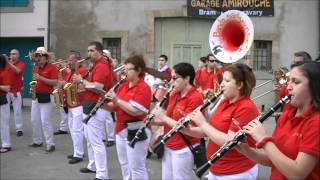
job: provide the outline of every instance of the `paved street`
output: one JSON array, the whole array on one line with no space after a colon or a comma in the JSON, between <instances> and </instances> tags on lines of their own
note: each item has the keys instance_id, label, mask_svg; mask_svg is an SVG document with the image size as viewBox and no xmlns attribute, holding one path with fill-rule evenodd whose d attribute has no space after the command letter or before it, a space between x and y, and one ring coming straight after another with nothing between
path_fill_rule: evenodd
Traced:
<instances>
[{"instance_id":1,"label":"paved street","mask_svg":"<svg viewBox=\"0 0 320 180\"><path fill-rule=\"evenodd\" d=\"M17 137L14 132L12 115L11 113L10 125L11 133L12 151L4 154L0 154L1 166L1 172L0 179L7 180L37 180L41 179L56 180L66 180L77 179L82 180L94 179L94 174L84 174L79 172L79 169L87 166L87 155L82 163L72 165L68 164L67 155L72 154L71 139L69 135L62 135L54 136L54 140L56 145L56 151L49 154L45 153L45 147L37 148L32 148L27 146L32 142L31 140L32 132L30 122L30 107L24 105L23 109L24 133L23 137ZM121 179L120 169L117 158L115 146L107 148L108 166L110 179ZM147 165L150 179L161 179L161 162L153 155L152 158L147 160ZM54 109L52 120L54 127L56 131L59 123L59 114L57 109ZM259 179L268 179L269 175L269 169L265 168L260 168ZM270 132L273 127L274 125L274 120L270 118L265 124ZM27 105L27 102L23 103ZM195 180L198 178L194 177Z\"/></svg>"}]
</instances>

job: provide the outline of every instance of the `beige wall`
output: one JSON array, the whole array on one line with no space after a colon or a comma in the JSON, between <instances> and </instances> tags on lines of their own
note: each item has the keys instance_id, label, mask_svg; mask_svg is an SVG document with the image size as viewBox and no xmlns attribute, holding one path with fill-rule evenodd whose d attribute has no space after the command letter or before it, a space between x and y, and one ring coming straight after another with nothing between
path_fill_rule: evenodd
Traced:
<instances>
[{"instance_id":1,"label":"beige wall","mask_svg":"<svg viewBox=\"0 0 320 180\"><path fill-rule=\"evenodd\" d=\"M44 37L44 44L47 45L47 38L48 16L48 0L32 0L30 5L31 7L26 8L28 12L25 12L24 8L5 9L4 11L1 11L0 22L1 27L0 36L3 37Z\"/></svg>"}]
</instances>

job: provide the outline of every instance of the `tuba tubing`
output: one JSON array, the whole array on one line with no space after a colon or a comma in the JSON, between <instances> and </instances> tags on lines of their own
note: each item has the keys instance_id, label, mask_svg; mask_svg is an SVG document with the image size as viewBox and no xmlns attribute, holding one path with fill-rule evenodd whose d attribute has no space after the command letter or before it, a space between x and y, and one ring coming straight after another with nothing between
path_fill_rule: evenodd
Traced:
<instances>
[{"instance_id":1,"label":"tuba tubing","mask_svg":"<svg viewBox=\"0 0 320 180\"><path fill-rule=\"evenodd\" d=\"M232 140L228 141L221 146L218 151L217 151L210 157L208 161L199 168L194 170L194 172L200 179L202 176L211 166L213 164L218 160L226 153L235 146L242 140L247 136L247 134L241 131L239 131ZM290 96L286 96L283 98L273 106L271 107L269 111L264 114L260 117L259 116L259 120L261 123L263 122L267 119L276 111L286 103L290 100Z\"/></svg>"},{"instance_id":2,"label":"tuba tubing","mask_svg":"<svg viewBox=\"0 0 320 180\"><path fill-rule=\"evenodd\" d=\"M143 126L140 127L136 133L133 139L129 142L128 143L129 146L133 148L134 148L135 144L139 138L141 133L142 133L145 128L149 125L154 118L155 116L156 115L152 113L148 115L144 122ZM164 106L165 103L168 99L171 92L174 88L174 86L171 86L161 101L157 103L156 107L160 107Z\"/></svg>"},{"instance_id":3,"label":"tuba tubing","mask_svg":"<svg viewBox=\"0 0 320 180\"><path fill-rule=\"evenodd\" d=\"M183 118L182 120L178 122L176 126L175 126L167 133L157 142L155 144L152 148L153 150L153 152L157 152L159 149L161 145L161 144L165 144L166 140L167 141L178 132L183 128L187 126L187 124L192 120L189 118ZM206 101L203 105L201 105L199 110L202 112L212 103L216 101L223 93L223 91L220 91L219 93L215 95L211 98Z\"/></svg>"}]
</instances>

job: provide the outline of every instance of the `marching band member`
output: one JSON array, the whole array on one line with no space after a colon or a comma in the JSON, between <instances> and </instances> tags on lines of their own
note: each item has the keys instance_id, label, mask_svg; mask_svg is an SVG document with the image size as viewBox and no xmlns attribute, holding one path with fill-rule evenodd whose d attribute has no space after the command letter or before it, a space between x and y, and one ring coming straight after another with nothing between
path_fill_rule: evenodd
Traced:
<instances>
[{"instance_id":1,"label":"marching band member","mask_svg":"<svg viewBox=\"0 0 320 180\"><path fill-rule=\"evenodd\" d=\"M116 115L115 131L116 135L116 147L122 174L122 178L126 180L133 179L149 179L146 166L146 156L151 134L150 128L146 128L142 136L132 149L126 142L129 141L134 137L136 132L144 119L150 107L151 101L151 88L145 83L144 78L146 65L142 55L130 55L125 61L125 66L124 70L126 75L126 81L118 87L117 93L110 91L107 96L113 101L107 105L114 110Z\"/></svg>"},{"instance_id":2,"label":"marching band member","mask_svg":"<svg viewBox=\"0 0 320 180\"><path fill-rule=\"evenodd\" d=\"M206 70L207 68L208 61L207 57L200 57L199 61L198 62L198 67L195 74L195 82L199 82L200 81L201 73L201 72Z\"/></svg>"},{"instance_id":3,"label":"marching band member","mask_svg":"<svg viewBox=\"0 0 320 180\"><path fill-rule=\"evenodd\" d=\"M172 71L169 67L167 63L168 62L168 58L167 56L163 54L164 55L160 55L158 61L158 67L159 65L158 70L160 72L165 73L166 76L168 81L172 80L171 79L171 71Z\"/></svg>"},{"instance_id":4,"label":"marching band member","mask_svg":"<svg viewBox=\"0 0 320 180\"><path fill-rule=\"evenodd\" d=\"M102 52L103 48L102 43L95 41L88 44L88 55L93 66L91 67L89 75L85 79L80 75L74 75L74 81L82 84L86 89L82 97L83 115L84 118L89 114L91 110L99 100L100 95L94 91L89 90L89 87L103 88L104 91L108 91L111 85L112 81L111 77L113 76L111 66L106 60L103 56ZM90 118L88 123L84 125L84 131L87 142L88 154L89 162L86 168L81 168L79 172L86 173L96 173L96 179L108 179L107 158L106 150L105 146L103 142L103 137L105 129L105 122L107 118L111 119L111 113L101 108L99 108L96 113Z\"/></svg>"},{"instance_id":5,"label":"marching band member","mask_svg":"<svg viewBox=\"0 0 320 180\"><path fill-rule=\"evenodd\" d=\"M258 110L254 103L250 98L252 90L256 82L255 77L251 69L247 65L241 64L235 64L224 67L223 71L223 78L221 86L225 99L221 101L215 112L211 116L208 123L202 113L198 110L193 112L189 116L198 127L191 127L187 129L184 129L184 132L196 137L201 137L208 136L209 140L206 150L207 158L208 158L214 153L231 137L243 126L247 124L250 121L258 116ZM258 166L246 157L235 150L230 150L230 152L224 155L221 159L211 166L208 178L209 180L249 179L256 179L258 175Z\"/></svg>"},{"instance_id":6,"label":"marching band member","mask_svg":"<svg viewBox=\"0 0 320 180\"><path fill-rule=\"evenodd\" d=\"M242 143L239 150L249 158L260 164L271 167L271 175L270 179L278 180L285 179L319 179L320 161L319 162L320 152L320 139L319 135L320 125L320 95L319 91L320 87L320 64L316 62L308 62L301 65L293 65L290 74L288 86L288 93L291 97L290 105L293 107L283 112L279 118L274 131L271 137L267 135L262 125L258 120L254 120L244 127L244 131L253 137L257 143L256 147L264 150L263 152L254 150L253 148L249 148L246 144Z\"/></svg>"},{"instance_id":7,"label":"marching band member","mask_svg":"<svg viewBox=\"0 0 320 180\"><path fill-rule=\"evenodd\" d=\"M14 115L15 127L17 136L21 136L23 135L23 131L22 126L23 126L22 117L22 113L21 109L22 105L22 99L21 92L23 85L22 79L24 71L24 64L23 62L19 60L20 52L16 49L12 49L10 52L10 60L7 67L8 73L12 80L10 82L10 91L8 94L8 100L9 100L8 104L12 104Z\"/></svg>"},{"instance_id":8,"label":"marching band member","mask_svg":"<svg viewBox=\"0 0 320 180\"><path fill-rule=\"evenodd\" d=\"M82 121L83 117L82 115L83 113L83 109L81 105L81 96L84 94L81 92L70 92L72 93L76 93L75 97L78 102L77 104L68 104L68 100L66 103L67 109L67 120L70 133L73 145L73 153L72 155L68 155L69 160L69 164L74 164L82 161L83 160L84 152L83 142L84 134L84 129ZM65 81L61 82L60 81L61 85L65 85L67 83L74 83L71 85L75 86L75 85L72 78L75 73L79 73L82 77L86 74L86 69L79 64L77 68L78 68L77 72L75 72L76 66L75 68L77 62L81 59L80 53L79 52L71 51L68 58L68 67L70 68L71 72L68 73L65 79ZM67 97L66 89L64 89L66 99L71 97ZM72 89L69 91L73 91Z\"/></svg>"},{"instance_id":9,"label":"marching band member","mask_svg":"<svg viewBox=\"0 0 320 180\"><path fill-rule=\"evenodd\" d=\"M205 97L208 91L213 90L215 91L219 89L219 85L222 79L222 73L220 69L218 68L217 67L217 60L212 54L208 54L207 59L208 60L207 67L204 71L203 69L200 74L197 78L195 82L195 85L199 92Z\"/></svg>"},{"instance_id":10,"label":"marching band member","mask_svg":"<svg viewBox=\"0 0 320 180\"><path fill-rule=\"evenodd\" d=\"M10 76L8 75L8 71L5 70L7 65L7 57L3 55L0 55L0 124L1 134L0 138L2 143L1 144L0 153L5 153L9 151L11 151L10 130L9 126L10 106L8 102L7 94L10 90Z\"/></svg>"},{"instance_id":11,"label":"marching band member","mask_svg":"<svg viewBox=\"0 0 320 180\"><path fill-rule=\"evenodd\" d=\"M115 144L115 140L114 123L115 119L113 118L115 117L114 112L111 112L112 118L113 119L106 119L106 135L104 136L107 141L106 144L107 147L110 147L114 145ZM116 64L114 64L114 62L111 56L111 52L110 51L105 49L104 51L103 49L103 54L109 62L110 63L112 64L113 70L116 66ZM115 72L115 77L117 76Z\"/></svg>"},{"instance_id":12,"label":"marching band member","mask_svg":"<svg viewBox=\"0 0 320 180\"><path fill-rule=\"evenodd\" d=\"M45 139L46 143L46 152L51 152L55 151L55 145L53 141L53 128L51 122L51 114L53 106L53 98L52 94L53 88L57 83L57 72L55 66L49 63L50 55L43 47L39 47L35 53L35 57L37 60L37 65L34 70L33 79L37 81L36 90L36 98L38 99L32 101L31 110L31 121L33 132L32 138L33 142L29 147L38 147L42 146L42 140L41 127L44 134Z\"/></svg>"},{"instance_id":13,"label":"marching band member","mask_svg":"<svg viewBox=\"0 0 320 180\"><path fill-rule=\"evenodd\" d=\"M157 125L164 125L164 134L166 134L172 127L176 125L178 121L186 115L194 110L198 107L203 104L203 100L201 95L196 89L193 85L195 75L195 71L192 65L188 63L180 63L173 66L172 79L174 82L174 90L171 94L169 98L169 102L165 115L161 108L158 108L154 111L157 118L153 123ZM162 179L192 179L193 155L189 148L184 141L181 135L177 133L166 142L164 150L164 154L162 160ZM193 146L200 143L200 139L192 137L185 135L185 137Z\"/></svg>"}]
</instances>

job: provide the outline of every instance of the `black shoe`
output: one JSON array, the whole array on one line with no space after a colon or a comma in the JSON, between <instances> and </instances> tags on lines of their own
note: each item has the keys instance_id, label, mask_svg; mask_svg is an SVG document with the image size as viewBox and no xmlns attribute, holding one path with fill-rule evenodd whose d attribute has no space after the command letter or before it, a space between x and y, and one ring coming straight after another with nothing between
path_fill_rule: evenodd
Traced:
<instances>
[{"instance_id":1,"label":"black shoe","mask_svg":"<svg viewBox=\"0 0 320 180\"><path fill-rule=\"evenodd\" d=\"M42 147L43 143L38 144L34 143L31 144L27 146L31 147L35 147L33 148Z\"/></svg>"},{"instance_id":2,"label":"black shoe","mask_svg":"<svg viewBox=\"0 0 320 180\"><path fill-rule=\"evenodd\" d=\"M18 136L23 136L23 131L17 131L16 134Z\"/></svg>"},{"instance_id":3,"label":"black shoe","mask_svg":"<svg viewBox=\"0 0 320 180\"><path fill-rule=\"evenodd\" d=\"M50 146L49 149L44 150L48 153L54 152L55 150L55 146Z\"/></svg>"},{"instance_id":4,"label":"black shoe","mask_svg":"<svg viewBox=\"0 0 320 180\"><path fill-rule=\"evenodd\" d=\"M147 152L147 156L146 157L147 159L151 157L150 156L153 154L149 149Z\"/></svg>"},{"instance_id":5,"label":"black shoe","mask_svg":"<svg viewBox=\"0 0 320 180\"><path fill-rule=\"evenodd\" d=\"M75 157L72 155L68 155L67 158L69 159L73 159Z\"/></svg>"},{"instance_id":6,"label":"black shoe","mask_svg":"<svg viewBox=\"0 0 320 180\"><path fill-rule=\"evenodd\" d=\"M0 149L0 153L6 153L10 151L11 151L11 147L3 147L1 148Z\"/></svg>"},{"instance_id":7,"label":"black shoe","mask_svg":"<svg viewBox=\"0 0 320 180\"><path fill-rule=\"evenodd\" d=\"M54 135L67 134L69 133L66 131L59 130L55 132L54 131Z\"/></svg>"},{"instance_id":8,"label":"black shoe","mask_svg":"<svg viewBox=\"0 0 320 180\"><path fill-rule=\"evenodd\" d=\"M111 147L111 146L115 145L115 141L108 141L106 144L107 147Z\"/></svg>"},{"instance_id":9,"label":"black shoe","mask_svg":"<svg viewBox=\"0 0 320 180\"><path fill-rule=\"evenodd\" d=\"M69 162L69 164L75 164L79 162L83 161L83 158L73 157Z\"/></svg>"},{"instance_id":10,"label":"black shoe","mask_svg":"<svg viewBox=\"0 0 320 180\"><path fill-rule=\"evenodd\" d=\"M94 180L102 180L104 179L94 178ZM106 178L105 180L107 180Z\"/></svg>"},{"instance_id":11,"label":"black shoe","mask_svg":"<svg viewBox=\"0 0 320 180\"><path fill-rule=\"evenodd\" d=\"M87 168L81 168L80 171L82 173L96 173L96 171L93 171Z\"/></svg>"}]
</instances>

